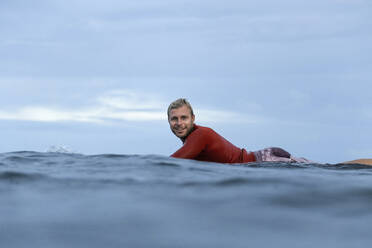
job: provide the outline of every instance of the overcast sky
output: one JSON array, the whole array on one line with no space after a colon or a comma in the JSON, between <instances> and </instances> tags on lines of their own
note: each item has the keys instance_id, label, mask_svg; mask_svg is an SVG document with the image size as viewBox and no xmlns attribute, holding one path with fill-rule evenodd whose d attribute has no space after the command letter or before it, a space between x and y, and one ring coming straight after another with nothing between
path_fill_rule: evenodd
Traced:
<instances>
[{"instance_id":1,"label":"overcast sky","mask_svg":"<svg viewBox=\"0 0 372 248\"><path fill-rule=\"evenodd\" d=\"M63 146L85 154L113 153L126 154L152 154L169 155L181 146L181 142L170 132L166 116L166 108L170 102L180 97L189 99L196 113L196 122L214 129L237 146L252 150L273 146L283 147L296 156L302 156L316 161L333 163L364 157L372 158L372 0L314 0L310 1L288 0L224 0L138 0L134 1L112 0L33 0L1 0L0 5L0 130L1 135L0 152L26 150L45 151L51 146Z\"/></svg>"}]
</instances>

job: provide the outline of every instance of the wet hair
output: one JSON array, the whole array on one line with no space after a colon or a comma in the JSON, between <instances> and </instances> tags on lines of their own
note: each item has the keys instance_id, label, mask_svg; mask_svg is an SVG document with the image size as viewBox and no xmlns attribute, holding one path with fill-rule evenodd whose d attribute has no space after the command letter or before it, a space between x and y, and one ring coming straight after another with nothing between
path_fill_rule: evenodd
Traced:
<instances>
[{"instance_id":1,"label":"wet hair","mask_svg":"<svg viewBox=\"0 0 372 248\"><path fill-rule=\"evenodd\" d=\"M192 117L193 115L194 117L194 113L190 103L184 98L179 98L181 99L178 99L173 102L169 105L167 115L168 113L168 118L169 118L171 110L173 109L177 109L183 106L187 106L189 109Z\"/></svg>"}]
</instances>

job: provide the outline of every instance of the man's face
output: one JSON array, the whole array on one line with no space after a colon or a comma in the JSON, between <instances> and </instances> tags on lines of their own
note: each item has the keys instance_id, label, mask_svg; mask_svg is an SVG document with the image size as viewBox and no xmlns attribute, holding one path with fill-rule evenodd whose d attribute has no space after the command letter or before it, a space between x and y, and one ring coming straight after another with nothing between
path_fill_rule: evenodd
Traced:
<instances>
[{"instance_id":1,"label":"man's face","mask_svg":"<svg viewBox=\"0 0 372 248\"><path fill-rule=\"evenodd\" d=\"M190 134L193 128L195 117L196 116L191 115L191 112L189 108L185 105L181 107L176 109L172 109L170 112L168 121L170 125L170 127L173 133L178 137L183 140Z\"/></svg>"}]
</instances>

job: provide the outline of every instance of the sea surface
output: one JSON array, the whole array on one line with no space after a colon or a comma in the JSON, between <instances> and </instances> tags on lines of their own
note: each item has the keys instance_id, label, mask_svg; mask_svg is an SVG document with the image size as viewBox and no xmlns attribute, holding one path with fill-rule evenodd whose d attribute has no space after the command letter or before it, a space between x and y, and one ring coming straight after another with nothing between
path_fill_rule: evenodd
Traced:
<instances>
[{"instance_id":1,"label":"sea surface","mask_svg":"<svg viewBox=\"0 0 372 248\"><path fill-rule=\"evenodd\" d=\"M24 247L46 248L146 247L208 247L212 248L249 247L370 247L372 243L372 167L359 165L260 163L230 165L178 159L155 155L122 155L114 154L92 155L52 152L22 152L0 153L0 248Z\"/></svg>"}]
</instances>

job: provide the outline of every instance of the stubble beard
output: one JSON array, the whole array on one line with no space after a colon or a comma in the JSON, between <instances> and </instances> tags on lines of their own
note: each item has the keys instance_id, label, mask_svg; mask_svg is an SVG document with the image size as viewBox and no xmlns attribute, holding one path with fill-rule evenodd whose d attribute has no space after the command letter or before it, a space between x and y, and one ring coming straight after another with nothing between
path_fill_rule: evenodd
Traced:
<instances>
[{"instance_id":1,"label":"stubble beard","mask_svg":"<svg viewBox=\"0 0 372 248\"><path fill-rule=\"evenodd\" d=\"M190 124L190 127L186 129L186 131L185 135L180 136L178 135L177 134L176 130L172 129L172 132L179 138L184 142L189 135L193 130L194 128L194 124Z\"/></svg>"}]
</instances>

